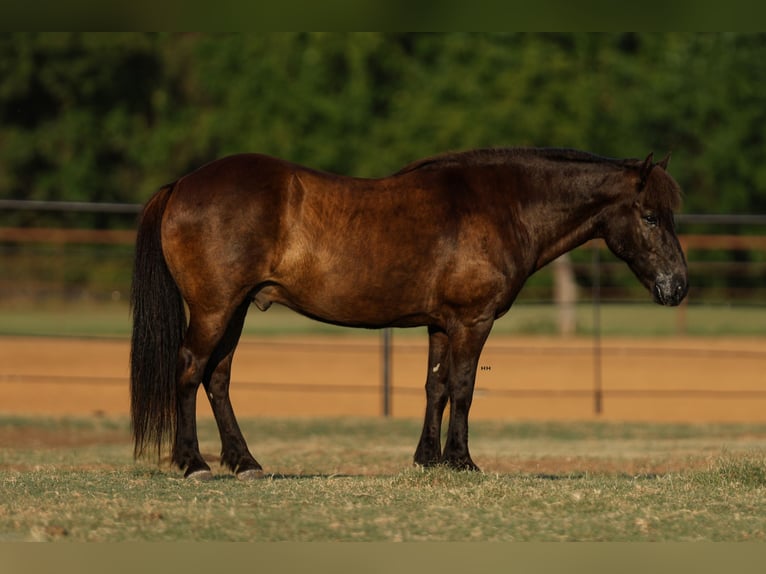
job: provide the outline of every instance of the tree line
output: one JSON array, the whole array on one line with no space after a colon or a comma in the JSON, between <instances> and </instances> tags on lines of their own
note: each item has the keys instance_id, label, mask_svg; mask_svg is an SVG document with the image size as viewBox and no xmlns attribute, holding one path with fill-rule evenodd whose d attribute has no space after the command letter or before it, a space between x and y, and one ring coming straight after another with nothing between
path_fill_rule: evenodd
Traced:
<instances>
[{"instance_id":1,"label":"tree line","mask_svg":"<svg viewBox=\"0 0 766 574\"><path fill-rule=\"evenodd\" d=\"M685 191L686 213L766 213L766 35L731 33L555 33L457 33L435 34L373 33L169 34L16 33L0 35L0 198L141 203L163 184L211 160L230 153L258 151L337 173L366 177L385 176L414 159L444 151L493 146L573 147L612 157L645 157L651 150L660 157L672 151L670 170ZM109 226L111 219L105 217L94 225Z\"/></svg>"}]
</instances>

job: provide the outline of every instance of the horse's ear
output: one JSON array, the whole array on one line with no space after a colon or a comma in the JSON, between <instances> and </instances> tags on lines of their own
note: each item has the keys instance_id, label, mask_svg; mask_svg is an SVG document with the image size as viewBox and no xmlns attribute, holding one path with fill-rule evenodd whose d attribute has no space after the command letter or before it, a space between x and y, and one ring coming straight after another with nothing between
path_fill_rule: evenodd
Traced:
<instances>
[{"instance_id":1,"label":"horse's ear","mask_svg":"<svg viewBox=\"0 0 766 574\"><path fill-rule=\"evenodd\" d=\"M661 167L663 170L667 171L667 167L670 159L671 157L671 152L668 152L664 159L661 160L657 165Z\"/></svg>"},{"instance_id":2,"label":"horse's ear","mask_svg":"<svg viewBox=\"0 0 766 574\"><path fill-rule=\"evenodd\" d=\"M653 152L650 152L644 161L640 169L639 190L643 189L645 186L650 173L655 166L653 162Z\"/></svg>"}]
</instances>

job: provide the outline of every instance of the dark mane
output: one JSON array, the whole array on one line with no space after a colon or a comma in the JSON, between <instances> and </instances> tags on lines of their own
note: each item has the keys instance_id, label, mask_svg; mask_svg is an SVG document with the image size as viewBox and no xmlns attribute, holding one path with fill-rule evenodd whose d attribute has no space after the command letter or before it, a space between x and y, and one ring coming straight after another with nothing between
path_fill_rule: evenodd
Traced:
<instances>
[{"instance_id":1,"label":"dark mane","mask_svg":"<svg viewBox=\"0 0 766 574\"><path fill-rule=\"evenodd\" d=\"M638 159L613 159L577 150L565 148L486 148L460 152L450 152L429 157L410 163L394 174L399 175L423 169L440 169L450 167L469 167L501 165L520 158L540 158L554 161L601 164L611 164L621 166L634 163Z\"/></svg>"},{"instance_id":2,"label":"dark mane","mask_svg":"<svg viewBox=\"0 0 766 574\"><path fill-rule=\"evenodd\" d=\"M508 148L487 148L458 152L449 152L429 157L410 163L393 175L401 175L417 171L451 168L484 167L499 165L521 160L533 161L537 159L559 162L600 165L620 169L639 170L643 164L643 160L636 158L617 159L568 148L534 148L510 147ZM662 168L655 167L662 175L656 174L650 178L645 189L648 201L652 204L676 210L680 207L682 197L680 187Z\"/></svg>"}]
</instances>

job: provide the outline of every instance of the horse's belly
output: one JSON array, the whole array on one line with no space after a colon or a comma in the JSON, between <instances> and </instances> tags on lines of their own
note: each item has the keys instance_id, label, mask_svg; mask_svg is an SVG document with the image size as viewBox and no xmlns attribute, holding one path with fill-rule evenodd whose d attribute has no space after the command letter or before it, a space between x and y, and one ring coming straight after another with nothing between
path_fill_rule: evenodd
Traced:
<instances>
[{"instance_id":1,"label":"horse's belly","mask_svg":"<svg viewBox=\"0 0 766 574\"><path fill-rule=\"evenodd\" d=\"M396 293L381 287L361 285L352 281L345 281L334 286L324 283L323 285L290 287L278 284L269 284L253 294L253 301L259 309L265 311L273 303L282 304L302 314L324 322L342 325L366 327L403 326L414 326L428 324L431 318L428 308L428 303L419 296L415 296L405 293Z\"/></svg>"}]
</instances>

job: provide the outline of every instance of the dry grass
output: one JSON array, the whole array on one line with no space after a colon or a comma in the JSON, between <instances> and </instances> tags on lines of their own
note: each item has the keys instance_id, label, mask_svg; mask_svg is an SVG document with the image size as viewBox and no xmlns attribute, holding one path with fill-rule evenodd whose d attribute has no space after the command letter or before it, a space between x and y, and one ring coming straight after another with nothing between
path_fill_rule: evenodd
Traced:
<instances>
[{"instance_id":1,"label":"dry grass","mask_svg":"<svg viewBox=\"0 0 766 574\"><path fill-rule=\"evenodd\" d=\"M245 431L257 456L269 473L265 479L245 484L222 472L208 483L185 482L175 470L132 461L126 422L104 419L54 420L0 419L0 540L132 541L137 540L296 541L547 541L567 540L612 541L764 540L766 531L766 427L747 425L698 426L582 423L530 424L475 423L473 429L474 458L486 472L472 473L412 468L410 462L418 432L417 422L371 419L347 420L276 420L245 423ZM202 450L215 453L218 447L212 423L202 425Z\"/></svg>"}]
</instances>

